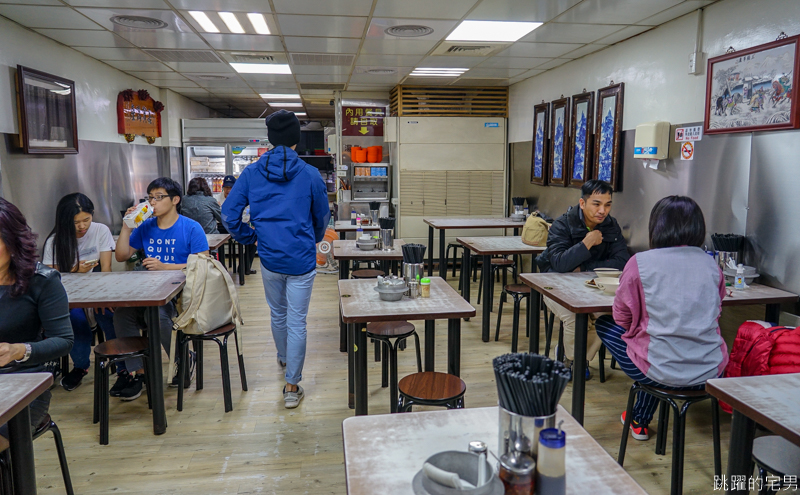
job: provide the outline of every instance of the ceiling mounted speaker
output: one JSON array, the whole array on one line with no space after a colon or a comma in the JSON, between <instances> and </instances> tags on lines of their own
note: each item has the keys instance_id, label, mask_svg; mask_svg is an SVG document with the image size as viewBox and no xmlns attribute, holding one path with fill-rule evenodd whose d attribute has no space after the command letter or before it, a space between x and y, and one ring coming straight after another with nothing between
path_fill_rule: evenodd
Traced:
<instances>
[{"instance_id":1,"label":"ceiling mounted speaker","mask_svg":"<svg viewBox=\"0 0 800 495\"><path fill-rule=\"evenodd\" d=\"M150 30L154 30L166 28L168 24L162 20L148 17L128 15L118 15L110 18L111 22L120 26L135 29Z\"/></svg>"},{"instance_id":2,"label":"ceiling mounted speaker","mask_svg":"<svg viewBox=\"0 0 800 495\"><path fill-rule=\"evenodd\" d=\"M390 36L411 38L412 37L422 37L433 33L434 29L430 27L421 25L400 25L387 28L384 32Z\"/></svg>"}]
</instances>

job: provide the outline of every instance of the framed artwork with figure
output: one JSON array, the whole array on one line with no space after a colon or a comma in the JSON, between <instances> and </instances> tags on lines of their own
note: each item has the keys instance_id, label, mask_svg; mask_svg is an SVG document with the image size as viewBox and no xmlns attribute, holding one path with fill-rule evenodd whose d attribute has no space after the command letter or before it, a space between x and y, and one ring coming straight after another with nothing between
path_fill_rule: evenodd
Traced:
<instances>
[{"instance_id":1,"label":"framed artwork with figure","mask_svg":"<svg viewBox=\"0 0 800 495\"><path fill-rule=\"evenodd\" d=\"M784 37L776 41L729 53L709 59L707 69L704 133L708 134L788 129L800 127L800 115L798 111L798 69L800 65L800 36Z\"/></svg>"},{"instance_id":2,"label":"framed artwork with figure","mask_svg":"<svg viewBox=\"0 0 800 495\"><path fill-rule=\"evenodd\" d=\"M622 134L623 105L624 95L624 82L608 86L597 91L595 135L594 141L594 167L591 178L603 180L611 184L615 191L621 191L621 176L620 171L621 155L620 146Z\"/></svg>"},{"instance_id":3,"label":"framed artwork with figure","mask_svg":"<svg viewBox=\"0 0 800 495\"><path fill-rule=\"evenodd\" d=\"M567 182L569 163L568 159L569 153L568 143L570 120L570 97L562 98L551 102L550 120L551 128L549 183L564 186Z\"/></svg>"},{"instance_id":4,"label":"framed artwork with figure","mask_svg":"<svg viewBox=\"0 0 800 495\"><path fill-rule=\"evenodd\" d=\"M572 96L572 104L569 146L570 154L569 180L568 185L572 187L581 187L589 178L592 170L591 153L592 136L593 132L594 92L588 92L584 91L583 93Z\"/></svg>"},{"instance_id":5,"label":"framed artwork with figure","mask_svg":"<svg viewBox=\"0 0 800 495\"><path fill-rule=\"evenodd\" d=\"M19 65L16 74L17 96L20 129L18 145L25 153L38 154L78 154L77 118L74 81Z\"/></svg>"},{"instance_id":6,"label":"framed artwork with figure","mask_svg":"<svg viewBox=\"0 0 800 495\"><path fill-rule=\"evenodd\" d=\"M531 163L531 183L541 185L547 185L548 177L548 155L549 115L549 104L543 101L540 105L534 105L533 128L532 156Z\"/></svg>"}]
</instances>

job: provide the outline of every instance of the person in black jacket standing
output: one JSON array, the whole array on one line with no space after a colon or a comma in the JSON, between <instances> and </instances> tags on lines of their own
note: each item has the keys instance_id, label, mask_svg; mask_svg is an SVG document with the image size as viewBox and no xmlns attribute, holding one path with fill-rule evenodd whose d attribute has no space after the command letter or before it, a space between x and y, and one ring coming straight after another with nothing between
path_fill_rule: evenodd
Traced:
<instances>
[{"instance_id":1,"label":"person in black jacket standing","mask_svg":"<svg viewBox=\"0 0 800 495\"><path fill-rule=\"evenodd\" d=\"M599 180L589 180L582 187L582 196L577 207L570 207L566 213L554 221L549 231L546 250L536 260L542 271L562 273L584 271L591 271L597 268L615 268L622 271L630 257L622 232L616 220L610 216L613 187L606 182ZM545 296L545 304L564 325L564 346L566 359L571 363L574 357L575 314ZM587 346L587 359L591 360L600 348L601 342L597 337L592 325L590 325ZM591 377L587 366L587 380Z\"/></svg>"}]
</instances>

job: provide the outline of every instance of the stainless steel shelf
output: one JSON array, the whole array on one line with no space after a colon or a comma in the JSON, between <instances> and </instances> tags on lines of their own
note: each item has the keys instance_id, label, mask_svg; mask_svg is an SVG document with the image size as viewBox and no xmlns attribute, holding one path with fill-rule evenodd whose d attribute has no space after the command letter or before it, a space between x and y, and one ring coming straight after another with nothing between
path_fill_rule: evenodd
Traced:
<instances>
[{"instance_id":1,"label":"stainless steel shelf","mask_svg":"<svg viewBox=\"0 0 800 495\"><path fill-rule=\"evenodd\" d=\"M376 177L368 176L354 176L353 179L355 181L384 181L388 180L388 176L374 176Z\"/></svg>"}]
</instances>

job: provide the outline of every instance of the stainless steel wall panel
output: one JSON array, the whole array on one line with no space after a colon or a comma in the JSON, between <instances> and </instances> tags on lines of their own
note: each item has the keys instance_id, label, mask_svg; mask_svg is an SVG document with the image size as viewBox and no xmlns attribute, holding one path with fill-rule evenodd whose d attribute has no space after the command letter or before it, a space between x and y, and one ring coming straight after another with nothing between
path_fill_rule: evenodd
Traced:
<instances>
[{"instance_id":1,"label":"stainless steel wall panel","mask_svg":"<svg viewBox=\"0 0 800 495\"><path fill-rule=\"evenodd\" d=\"M753 134L752 142L751 165L749 187L749 212L746 232L751 250L747 257L748 264L756 266L762 275L760 282L800 294L800 229L798 229L797 206L800 195L800 172L797 167L800 154L800 135L796 130Z\"/></svg>"}]
</instances>

